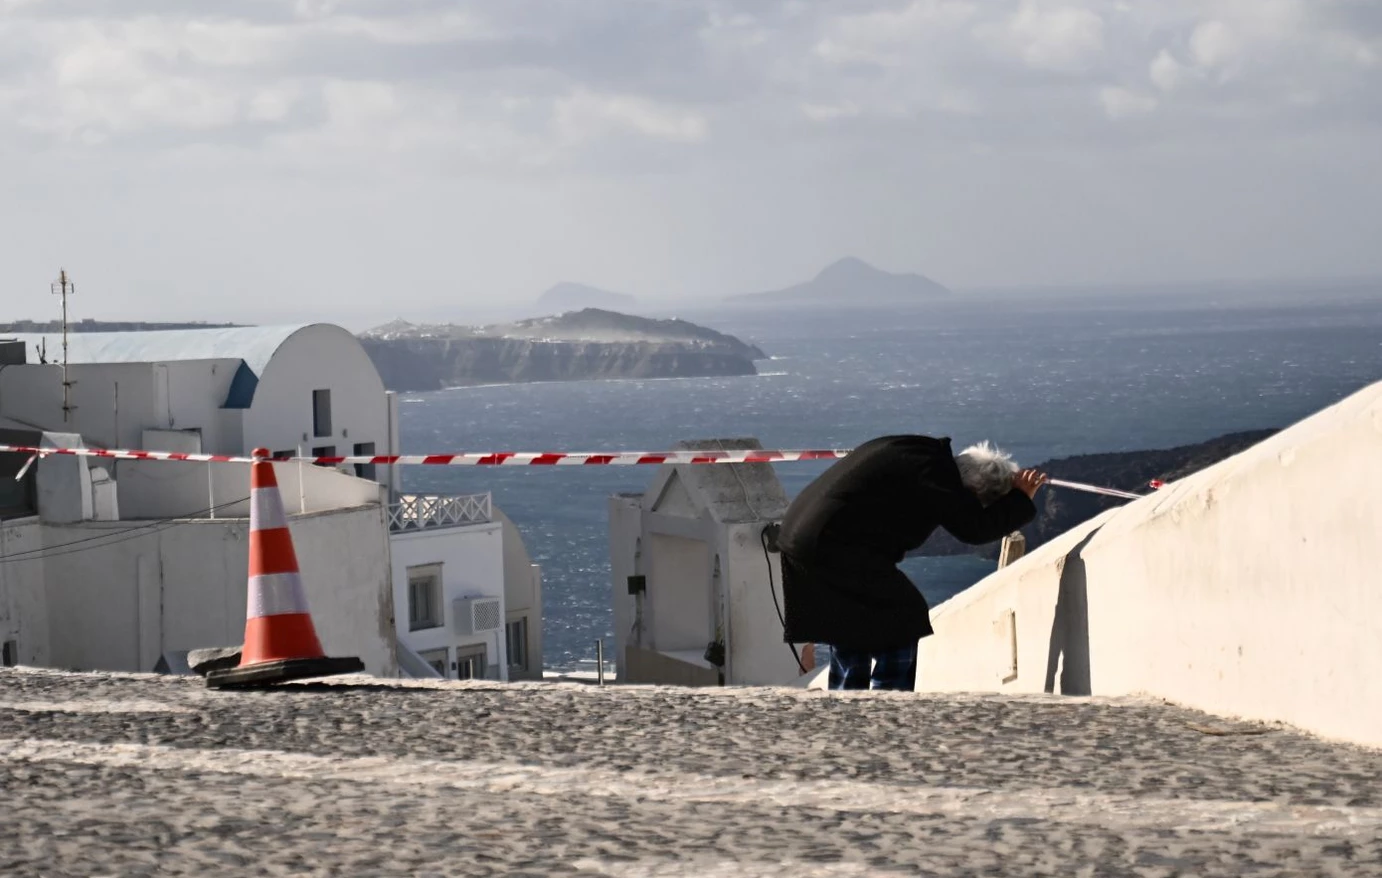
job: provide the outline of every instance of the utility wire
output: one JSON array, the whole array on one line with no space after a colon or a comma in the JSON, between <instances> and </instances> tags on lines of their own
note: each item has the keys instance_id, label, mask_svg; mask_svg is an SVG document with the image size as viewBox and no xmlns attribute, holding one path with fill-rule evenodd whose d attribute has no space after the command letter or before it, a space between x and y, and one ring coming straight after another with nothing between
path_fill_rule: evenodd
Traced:
<instances>
[{"instance_id":1,"label":"utility wire","mask_svg":"<svg viewBox=\"0 0 1382 878\"><path fill-rule=\"evenodd\" d=\"M770 590L776 612L785 633L786 629L785 617L777 597L773 578L771 562L767 541L768 526L764 526L760 532L760 539L763 549L767 566ZM809 669L805 668L804 664L794 644L789 641L787 644L793 655L799 670L803 675L809 673ZM784 601L785 599L785 582L784 584Z\"/></svg>"},{"instance_id":2,"label":"utility wire","mask_svg":"<svg viewBox=\"0 0 1382 878\"><path fill-rule=\"evenodd\" d=\"M122 542L150 535L144 531L156 533L190 523L214 511L246 502L251 498L246 497L170 518L156 520L134 527L69 541L51 546L0 555L0 564L16 563L66 555L116 545ZM84 545L105 540L97 545ZM70 548L82 544L84 548Z\"/></svg>"}]
</instances>

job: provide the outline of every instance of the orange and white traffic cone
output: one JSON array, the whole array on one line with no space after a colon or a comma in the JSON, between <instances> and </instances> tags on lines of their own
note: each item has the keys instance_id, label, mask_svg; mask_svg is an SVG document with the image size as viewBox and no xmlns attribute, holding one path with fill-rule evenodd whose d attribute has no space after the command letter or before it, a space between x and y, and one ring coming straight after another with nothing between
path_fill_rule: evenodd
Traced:
<instances>
[{"instance_id":1,"label":"orange and white traffic cone","mask_svg":"<svg viewBox=\"0 0 1382 878\"><path fill-rule=\"evenodd\" d=\"M260 686L297 679L363 671L363 663L356 657L336 658L326 657L314 628L269 451L261 448L252 452L247 622L240 664L235 668L207 673L207 686L217 688Z\"/></svg>"}]
</instances>

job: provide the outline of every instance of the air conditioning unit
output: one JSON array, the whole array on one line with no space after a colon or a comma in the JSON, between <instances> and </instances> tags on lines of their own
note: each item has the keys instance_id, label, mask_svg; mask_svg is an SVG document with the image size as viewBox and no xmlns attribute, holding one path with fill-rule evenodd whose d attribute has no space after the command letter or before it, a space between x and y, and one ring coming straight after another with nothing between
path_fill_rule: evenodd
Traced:
<instances>
[{"instance_id":1,"label":"air conditioning unit","mask_svg":"<svg viewBox=\"0 0 1382 878\"><path fill-rule=\"evenodd\" d=\"M454 626L457 634L469 636L501 630L503 626L501 599L497 597L468 597L456 599L453 603L453 612Z\"/></svg>"}]
</instances>

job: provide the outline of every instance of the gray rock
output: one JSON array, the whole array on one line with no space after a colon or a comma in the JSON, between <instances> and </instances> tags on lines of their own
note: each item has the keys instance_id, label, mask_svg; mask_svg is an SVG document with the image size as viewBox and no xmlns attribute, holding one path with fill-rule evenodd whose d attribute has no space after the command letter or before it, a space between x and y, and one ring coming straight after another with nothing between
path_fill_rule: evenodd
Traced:
<instances>
[{"instance_id":1,"label":"gray rock","mask_svg":"<svg viewBox=\"0 0 1382 878\"><path fill-rule=\"evenodd\" d=\"M163 653L154 666L153 672L159 674L189 676L193 673L187 662L188 651L184 650L178 650Z\"/></svg>"},{"instance_id":2,"label":"gray rock","mask_svg":"<svg viewBox=\"0 0 1382 878\"><path fill-rule=\"evenodd\" d=\"M190 668L196 673L203 676L212 671L230 669L236 667L240 663L242 646L231 646L229 647L205 648L190 650L187 655L187 662Z\"/></svg>"}]
</instances>

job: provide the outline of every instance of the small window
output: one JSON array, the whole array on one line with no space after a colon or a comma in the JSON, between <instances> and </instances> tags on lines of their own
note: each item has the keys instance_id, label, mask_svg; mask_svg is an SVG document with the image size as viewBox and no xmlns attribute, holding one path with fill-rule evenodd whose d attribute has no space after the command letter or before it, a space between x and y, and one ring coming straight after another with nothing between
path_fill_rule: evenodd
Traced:
<instances>
[{"instance_id":1,"label":"small window","mask_svg":"<svg viewBox=\"0 0 1382 878\"><path fill-rule=\"evenodd\" d=\"M314 458L329 457L336 457L336 447L334 446L326 446L312 447L311 454ZM330 467L333 465L326 463L313 463L317 466Z\"/></svg>"},{"instance_id":2,"label":"small window","mask_svg":"<svg viewBox=\"0 0 1382 878\"><path fill-rule=\"evenodd\" d=\"M441 565L430 565L426 567L410 567L407 573L408 581L409 631L441 627L443 623L442 612Z\"/></svg>"},{"instance_id":3,"label":"small window","mask_svg":"<svg viewBox=\"0 0 1382 878\"><path fill-rule=\"evenodd\" d=\"M485 679L487 668L487 649L485 644L476 644L456 647L457 663L457 680Z\"/></svg>"},{"instance_id":4,"label":"small window","mask_svg":"<svg viewBox=\"0 0 1382 878\"><path fill-rule=\"evenodd\" d=\"M433 650L419 652L419 657L431 667L438 672L439 675L444 678L448 677L447 667L448 663L447 650L446 648Z\"/></svg>"},{"instance_id":5,"label":"small window","mask_svg":"<svg viewBox=\"0 0 1382 878\"><path fill-rule=\"evenodd\" d=\"M528 633L528 621L526 616L507 623L506 629L506 644L510 673L524 673L529 670L527 637Z\"/></svg>"},{"instance_id":6,"label":"small window","mask_svg":"<svg viewBox=\"0 0 1382 878\"><path fill-rule=\"evenodd\" d=\"M313 435L317 437L326 437L332 435L331 399L331 393L329 389L313 390Z\"/></svg>"},{"instance_id":7,"label":"small window","mask_svg":"<svg viewBox=\"0 0 1382 878\"><path fill-rule=\"evenodd\" d=\"M356 463L354 467L355 475L360 478L371 480L376 480L376 466L372 464L362 464ZM376 452L375 442L357 443L353 446L353 456L374 456Z\"/></svg>"},{"instance_id":8,"label":"small window","mask_svg":"<svg viewBox=\"0 0 1382 878\"><path fill-rule=\"evenodd\" d=\"M272 457L276 459L285 459L294 457L297 453L296 450L289 449L291 450L272 452Z\"/></svg>"}]
</instances>

